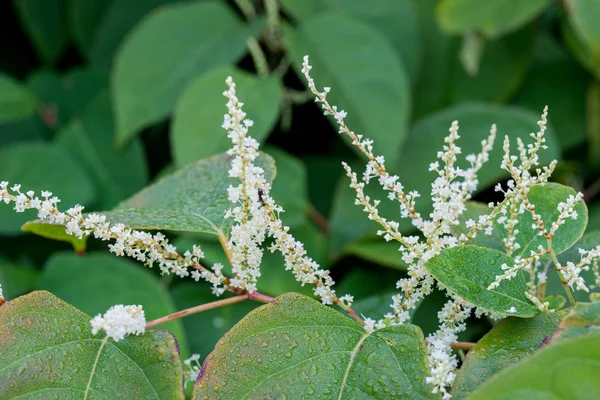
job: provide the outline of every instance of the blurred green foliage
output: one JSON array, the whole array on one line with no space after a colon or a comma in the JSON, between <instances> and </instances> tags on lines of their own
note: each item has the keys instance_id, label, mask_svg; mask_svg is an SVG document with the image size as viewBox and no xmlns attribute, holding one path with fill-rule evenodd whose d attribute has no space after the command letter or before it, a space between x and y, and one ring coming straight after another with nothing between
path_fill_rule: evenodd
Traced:
<instances>
[{"instance_id":1,"label":"blurred green foliage","mask_svg":"<svg viewBox=\"0 0 600 400\"><path fill-rule=\"evenodd\" d=\"M171 0L15 0L0 2L0 22L5 32L0 39L0 179L23 184L24 189L51 190L63 200L62 208L81 202L88 210L109 211L153 181L187 164L225 151L229 145L220 126L225 109L224 77L233 75L249 118L256 121L252 133L276 161L277 175L272 195L289 211L281 217L305 243L310 255L331 269L336 280L368 309L379 308L381 295L392 291L405 266L390 247L373 241L376 228L353 203L354 196L339 163L341 159L358 166L363 160L348 146L307 95L299 71L302 56L310 54L318 86L332 86L331 100L347 112L350 128L375 140L375 152L386 156L390 170L400 176L408 190L421 190L420 211L428 213L427 193L433 174L427 170L453 119L460 119L463 153L474 152L495 122L500 136L523 137L534 130L544 105L550 106L549 148L541 160L562 159L553 179L585 193L590 213L588 231L600 229L600 48L600 2L589 0L486 0L281 0L278 19L268 18L263 1ZM0 207L0 281L9 299L35 288L47 289L89 313L96 313L117 302L141 303L155 316L210 300L207 287L164 277L128 261L105 259L103 243L89 242L87 256L64 255L65 245L24 234L19 227L34 215L15 215L8 207ZM217 340L246 313L250 305L243 305L187 318L172 329L181 343L205 356ZM276 256L266 258L261 291L273 296L300 288L283 269ZM497 142L490 166L482 171L479 201L495 199L489 188L504 178L497 166L502 148ZM214 237L172 233L184 247L191 242L203 244L210 262L220 262L219 246ZM419 306L415 321L431 321L445 300L436 295ZM476 340L491 327L486 320L473 320L461 339ZM586 247L600 244L599 235L585 235ZM397 217L397 205L383 206L382 214ZM149 300L127 295L157 289Z\"/></svg>"}]
</instances>

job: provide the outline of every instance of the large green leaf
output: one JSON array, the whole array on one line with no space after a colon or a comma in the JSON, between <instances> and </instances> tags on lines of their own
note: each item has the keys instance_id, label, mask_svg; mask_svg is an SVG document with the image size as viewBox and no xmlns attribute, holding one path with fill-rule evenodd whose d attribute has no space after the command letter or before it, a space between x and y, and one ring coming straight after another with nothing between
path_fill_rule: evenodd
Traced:
<instances>
[{"instance_id":1,"label":"large green leaf","mask_svg":"<svg viewBox=\"0 0 600 400\"><path fill-rule=\"evenodd\" d=\"M530 358L512 367L501 371L483 384L469 396L469 400L549 399L587 400L597 398L600 391L600 383L597 372L600 367L600 335L596 334L577 338L548 346L541 350Z\"/></svg>"},{"instance_id":2,"label":"large green leaf","mask_svg":"<svg viewBox=\"0 0 600 400\"><path fill-rule=\"evenodd\" d=\"M37 291L9 302L0 307L0 392L0 398L50 398L55 397L64 399L101 398L120 398L185 399L181 384L183 376L177 343L172 335L165 331L151 331L139 336L130 336L117 343L101 335L95 336L91 335L90 317L46 291Z\"/></svg>"},{"instance_id":3,"label":"large green leaf","mask_svg":"<svg viewBox=\"0 0 600 400\"><path fill-rule=\"evenodd\" d=\"M98 14L96 23L92 22L87 28L90 42L86 45L85 53L93 66L100 71L108 74L113 66L115 56L119 48L130 33L136 29L142 19L154 13L162 12L161 7L174 3L192 2L188 0L131 0L127 1L112 0L102 8L90 5L90 1L85 2L85 14ZM91 17L83 17L83 12L80 12L79 16L81 25Z\"/></svg>"},{"instance_id":4,"label":"large green leaf","mask_svg":"<svg viewBox=\"0 0 600 400\"><path fill-rule=\"evenodd\" d=\"M500 370L517 363L536 351L547 342L558 326L560 317L556 314L540 314L532 318L527 319L512 317L504 319L482 338L477 343L468 353L458 373L453 386L453 399L463 399L478 386Z\"/></svg>"},{"instance_id":5,"label":"large green leaf","mask_svg":"<svg viewBox=\"0 0 600 400\"><path fill-rule=\"evenodd\" d=\"M437 12L438 20L442 28L449 33L467 33L477 30L488 36L498 36L517 29L534 19L544 8L550 4L550 0L530 0L526 1L516 0L488 0L484 2L477 0L443 0L439 2Z\"/></svg>"},{"instance_id":6,"label":"large green leaf","mask_svg":"<svg viewBox=\"0 0 600 400\"><path fill-rule=\"evenodd\" d=\"M35 48L43 60L49 63L54 63L66 48L68 43L68 35L66 23L66 9L64 0L15 0L17 10L24 26L31 38Z\"/></svg>"},{"instance_id":7,"label":"large green leaf","mask_svg":"<svg viewBox=\"0 0 600 400\"><path fill-rule=\"evenodd\" d=\"M448 93L454 71L457 66L458 60L457 56L461 38L444 34L435 20L435 11L437 0L412 0L417 11L422 47L422 59L418 82L413 92L414 106L414 117L421 118L448 105L449 101Z\"/></svg>"},{"instance_id":8,"label":"large green leaf","mask_svg":"<svg viewBox=\"0 0 600 400\"><path fill-rule=\"evenodd\" d=\"M36 285L38 289L48 290L65 301L89 315L93 316L104 312L114 304L139 304L143 306L147 321L159 318L177 311L171 298L165 289L150 271L145 270L143 266L127 259L119 258L113 255L104 253L89 253L84 256L77 255L72 253L55 253L48 261ZM178 341L183 353L187 353L187 344L181 320L175 320L160 326L161 329L166 329L172 332Z\"/></svg>"},{"instance_id":9,"label":"large green leaf","mask_svg":"<svg viewBox=\"0 0 600 400\"><path fill-rule=\"evenodd\" d=\"M114 142L113 116L109 97L107 92L103 92L89 104L86 110L80 118L75 119L57 134L56 141L68 148L81 164L85 166L92 177L98 194L98 209L110 209L145 186L148 180L147 164L143 147L140 138L135 138L120 150L115 149Z\"/></svg>"},{"instance_id":10,"label":"large green leaf","mask_svg":"<svg viewBox=\"0 0 600 400\"><path fill-rule=\"evenodd\" d=\"M230 178L228 174L231 158L225 154L221 154L198 161L187 166L147 187L130 198L121 203L112 211L104 213L111 222L124 224L137 229L152 229L205 232L216 234L220 231L226 232L232 223L232 219L225 219L224 215L226 210L231 207L227 194L227 187L239 184L239 179ZM263 154L259 158L255 164L264 168L267 181L273 181L275 174L275 168L273 158Z\"/></svg>"},{"instance_id":11,"label":"large green leaf","mask_svg":"<svg viewBox=\"0 0 600 400\"><path fill-rule=\"evenodd\" d=\"M8 76L0 73L0 124L24 119L33 115L35 112L38 102L36 98L27 88Z\"/></svg>"},{"instance_id":12,"label":"large green leaf","mask_svg":"<svg viewBox=\"0 0 600 400\"><path fill-rule=\"evenodd\" d=\"M421 62L421 43L418 22L415 7L410 0L381 0L376 3L371 3L360 0L329 0L330 7L360 20L380 30L390 42L398 54L407 73L413 83L418 79Z\"/></svg>"},{"instance_id":13,"label":"large green leaf","mask_svg":"<svg viewBox=\"0 0 600 400\"><path fill-rule=\"evenodd\" d=\"M282 94L282 89L278 77L259 78L239 69L228 66L212 70L200 76L187 87L179 99L174 112L170 140L173 157L177 165L182 166L194 161L223 152L231 148L231 142L221 126L223 122L223 116L227 111L225 106L226 100L223 93L226 88L225 80L228 76L232 76L236 84L237 96L244 104L244 110L247 114L247 118L254 122L251 131L252 136L260 142L266 139L278 117Z\"/></svg>"},{"instance_id":14,"label":"large green leaf","mask_svg":"<svg viewBox=\"0 0 600 400\"><path fill-rule=\"evenodd\" d=\"M314 300L293 293L280 296L271 303L253 311L221 339L206 360L194 392L193 399L216 398L230 399L237 398L331 398L345 399L368 397L375 399L410 398L415 399L438 398L425 383L427 373L425 348L422 333L416 326L406 325L383 329L368 335L361 326L336 311L326 307Z\"/></svg>"},{"instance_id":15,"label":"large green leaf","mask_svg":"<svg viewBox=\"0 0 600 400\"><path fill-rule=\"evenodd\" d=\"M24 191L32 190L37 191L39 197L40 190L49 190L61 199L61 209L66 209L77 204L85 205L91 202L94 197L94 189L88 176L80 165L68 151L62 147L56 145L43 143L32 143L30 144L17 144L0 149L0 180L6 180L13 184L21 184ZM17 213L13 210L11 205L0 204L0 234L17 234L24 223L35 218L36 210L28 210L23 213Z\"/></svg>"},{"instance_id":16,"label":"large green leaf","mask_svg":"<svg viewBox=\"0 0 600 400\"><path fill-rule=\"evenodd\" d=\"M547 229L556 221L560 213L557 208L558 204L566 201L568 197L576 195L575 189L556 183L549 183L545 185L533 187L528 194L530 202L535 205L536 213L540 215ZM560 226L552 240L552 248L556 254L560 254L575 244L582 236L587 225L588 217L587 206L581 201L574 207L579 217L575 220L569 218ZM522 246L512 256L520 255L527 257L541 245L547 247L547 241L545 237L539 235L539 231L532 226L534 222L530 212L526 212L519 217L519 222L515 228L520 231L515 240ZM502 236L506 236L506 232L501 226L498 230Z\"/></svg>"},{"instance_id":17,"label":"large green leaf","mask_svg":"<svg viewBox=\"0 0 600 400\"><path fill-rule=\"evenodd\" d=\"M251 35L250 31L226 5L214 2L193 2L195 3L170 5L151 15L138 24L125 41L117 54L111 78L116 117L117 133L117 142L122 145L141 129L163 119L169 115L183 89L197 76L211 68L234 63L244 52L247 38Z\"/></svg>"},{"instance_id":18,"label":"large green leaf","mask_svg":"<svg viewBox=\"0 0 600 400\"><path fill-rule=\"evenodd\" d=\"M597 67L600 63L600 28L597 22L600 17L600 5L597 1L591 0L571 0L568 9L571 24L576 34L589 52L593 61Z\"/></svg>"},{"instance_id":19,"label":"large green leaf","mask_svg":"<svg viewBox=\"0 0 600 400\"><path fill-rule=\"evenodd\" d=\"M457 104L469 101L486 101L498 103L505 103L514 95L524 82L533 59L536 36L536 26L532 24L504 37L487 40L479 63L477 74L471 76L460 63L459 54L454 54L448 62L452 62L453 66L447 93L448 99L451 104Z\"/></svg>"},{"instance_id":20,"label":"large green leaf","mask_svg":"<svg viewBox=\"0 0 600 400\"><path fill-rule=\"evenodd\" d=\"M299 75L304 54L309 55L311 64L314 68L311 73L318 86L331 86L333 89L328 97L329 101L348 113L347 123L352 130L373 139L375 152L384 155L389 163L397 159L399 149L406 137L410 108L410 99L409 84L404 69L394 51L384 37L371 27L346 16L336 13L324 13L304 21L297 30L287 26L284 32L292 64Z\"/></svg>"},{"instance_id":21,"label":"large green leaf","mask_svg":"<svg viewBox=\"0 0 600 400\"><path fill-rule=\"evenodd\" d=\"M84 2L77 0L67 0L67 19L69 31L80 51L85 55L93 45L96 32L111 5L115 3L134 3L134 1L124 2L101 0L89 0Z\"/></svg>"},{"instance_id":22,"label":"large green leaf","mask_svg":"<svg viewBox=\"0 0 600 400\"><path fill-rule=\"evenodd\" d=\"M463 298L480 308L505 315L512 315L522 317L533 317L538 311L525 295L528 290L526 283L522 275L518 274L510 280L505 280L494 290L487 289L490 284L495 281L497 275L503 275L502 265L514 266L514 260L501 252L481 247L469 245L465 246L458 246L444 250L426 263L426 268L436 279L453 293ZM508 310L514 307L516 311L511 313Z\"/></svg>"},{"instance_id":23,"label":"large green leaf","mask_svg":"<svg viewBox=\"0 0 600 400\"><path fill-rule=\"evenodd\" d=\"M572 188L555 183L549 183L542 186L538 185L531 188L528 194L529 200L535 207L536 212L544 222L547 229L557 220L559 213L557 207L559 203L564 202L570 195L575 196L576 192ZM575 220L569 218L557 231L552 241L552 247L556 255L560 254L573 246L582 236L586 228L588 217L587 207L582 200L575 207L579 217ZM520 231L515 240L521 247L512 253L512 257L519 256L527 257L541 245L547 248L547 239L539 234L539 230L533 228L533 219L529 211L518 217L519 221L515 228ZM492 235L485 235L482 231L469 243L476 245L504 251L504 244L502 240L508 235L502 224L495 223ZM487 215L492 210L486 205L470 201L467 206L467 210L460 218L461 223L469 219L476 221L480 215ZM457 235L470 231L463 225L453 227L453 233Z\"/></svg>"},{"instance_id":24,"label":"large green leaf","mask_svg":"<svg viewBox=\"0 0 600 400\"><path fill-rule=\"evenodd\" d=\"M478 174L479 190L485 189L507 176L507 172L499 168L504 153L500 142L505 135L510 138L516 152L516 137L526 138L528 133L536 130L539 117L535 114L519 108L497 106L486 104L463 104L431 115L417 122L412 128L395 168L388 166L391 171L397 173L406 191L417 190L421 195L416 202L417 211L427 217L431 211L431 201L430 197L431 185L436 176L434 172L429 172L429 164L435 160L437 151L441 149L444 139L453 120L458 120L460 127L459 133L462 138L456 144L462 148L462 155L481 152L481 141L488 136L492 124L496 122L498 129L498 138L487 165ZM355 240L374 236L379 226L368 219L361 207L349 207L354 203L355 193L348 185L348 178L345 176L340 179L335 196L331 219L332 249L335 254ZM379 209L382 216L391 220L399 220L404 231L414 229L408 220L400 220L397 203L386 201L387 194L374 183L365 188L370 198L382 200ZM559 147L555 138L553 130L550 126L546 133L548 149L539 153L540 163L545 164L560 157ZM459 158L459 166L468 167L467 163Z\"/></svg>"},{"instance_id":25,"label":"large green leaf","mask_svg":"<svg viewBox=\"0 0 600 400\"><path fill-rule=\"evenodd\" d=\"M540 54L532 66L522 86L512 101L514 104L538 111L548 104L550 112L550 116L558 141L563 149L568 150L580 144L585 140L586 130L586 99L590 76L570 57L563 53L563 49L558 47L557 43L551 43L542 48L542 44L546 43L551 39L541 38L538 50ZM559 58L551 60L544 60L549 51L549 45L553 48L559 48L562 53ZM560 75L563 79L555 79Z\"/></svg>"}]
</instances>

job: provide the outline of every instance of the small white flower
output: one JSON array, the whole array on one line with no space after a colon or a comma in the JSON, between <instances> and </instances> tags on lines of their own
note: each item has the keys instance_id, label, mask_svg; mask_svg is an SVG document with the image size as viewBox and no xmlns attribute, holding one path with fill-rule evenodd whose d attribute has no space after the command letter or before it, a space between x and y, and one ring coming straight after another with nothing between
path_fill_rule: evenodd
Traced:
<instances>
[{"instance_id":1,"label":"small white flower","mask_svg":"<svg viewBox=\"0 0 600 400\"><path fill-rule=\"evenodd\" d=\"M102 330L106 331L107 336L118 342L126 336L132 334L139 335L145 332L146 322L144 312L141 305L134 306L114 305L103 315L99 314L90 321L92 328L92 334L95 335Z\"/></svg>"},{"instance_id":2,"label":"small white flower","mask_svg":"<svg viewBox=\"0 0 600 400\"><path fill-rule=\"evenodd\" d=\"M517 310L513 305L512 307L504 312L509 313L516 313L517 311Z\"/></svg>"}]
</instances>

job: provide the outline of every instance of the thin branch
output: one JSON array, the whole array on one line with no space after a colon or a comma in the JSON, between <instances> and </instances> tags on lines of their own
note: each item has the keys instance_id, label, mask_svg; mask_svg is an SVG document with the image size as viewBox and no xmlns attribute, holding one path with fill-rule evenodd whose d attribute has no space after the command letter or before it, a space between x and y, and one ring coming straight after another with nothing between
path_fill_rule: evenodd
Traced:
<instances>
[{"instance_id":1,"label":"thin branch","mask_svg":"<svg viewBox=\"0 0 600 400\"><path fill-rule=\"evenodd\" d=\"M193 307L176 312L151 321L146 324L146 329L149 329L161 324L184 317L205 311L217 308L224 306L241 302L245 301L249 299L249 294L244 294L233 297L204 304Z\"/></svg>"},{"instance_id":2,"label":"thin branch","mask_svg":"<svg viewBox=\"0 0 600 400\"><path fill-rule=\"evenodd\" d=\"M308 213L311 220L320 230L327 238L330 233L330 229L329 222L314 206L310 205Z\"/></svg>"},{"instance_id":3,"label":"thin branch","mask_svg":"<svg viewBox=\"0 0 600 400\"><path fill-rule=\"evenodd\" d=\"M451 343L451 347L452 349L459 350L470 351L476 344L477 343L469 342L457 342L459 341Z\"/></svg>"}]
</instances>

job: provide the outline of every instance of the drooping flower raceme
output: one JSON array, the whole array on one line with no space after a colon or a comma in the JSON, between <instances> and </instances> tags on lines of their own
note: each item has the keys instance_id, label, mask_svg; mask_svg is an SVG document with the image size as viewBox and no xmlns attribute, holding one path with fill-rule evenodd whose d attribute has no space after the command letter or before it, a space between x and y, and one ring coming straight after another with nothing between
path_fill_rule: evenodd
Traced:
<instances>
[{"instance_id":1,"label":"drooping flower raceme","mask_svg":"<svg viewBox=\"0 0 600 400\"><path fill-rule=\"evenodd\" d=\"M144 312L141 305L135 306L131 305L127 306L121 305L114 305L103 315L99 314L90 321L92 328L92 334L95 335L102 330L106 331L106 335L117 342L121 340L127 335L133 334L136 335L144 334L146 323Z\"/></svg>"}]
</instances>

